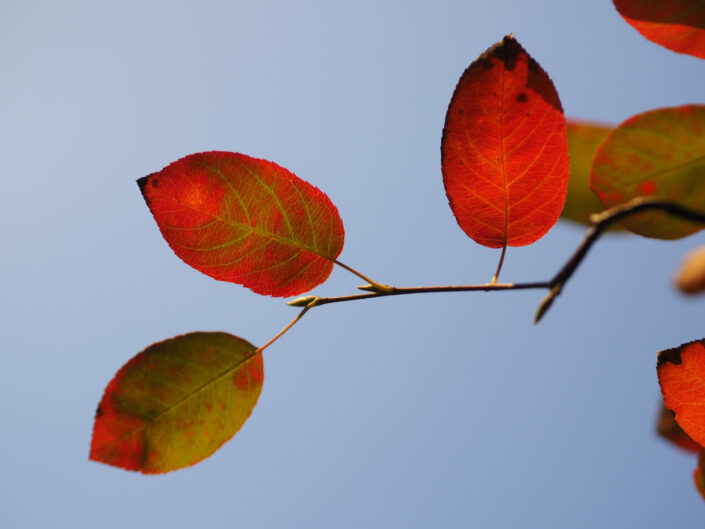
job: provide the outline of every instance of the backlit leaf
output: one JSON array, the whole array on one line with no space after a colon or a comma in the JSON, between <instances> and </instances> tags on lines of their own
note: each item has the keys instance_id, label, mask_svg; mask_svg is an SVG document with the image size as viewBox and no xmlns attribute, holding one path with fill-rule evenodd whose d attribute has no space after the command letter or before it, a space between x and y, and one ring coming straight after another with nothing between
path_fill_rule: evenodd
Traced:
<instances>
[{"instance_id":1,"label":"backlit leaf","mask_svg":"<svg viewBox=\"0 0 705 529\"><path fill-rule=\"evenodd\" d=\"M162 473L192 465L211 455L237 432L249 416L258 399L263 381L263 358L253 345L240 338L221 332L195 332L153 344L133 358L119 370L107 387L96 413L89 459L147 474Z\"/></svg>"},{"instance_id":2,"label":"backlit leaf","mask_svg":"<svg viewBox=\"0 0 705 529\"><path fill-rule=\"evenodd\" d=\"M591 164L598 147L612 127L587 122L568 120L567 127L568 146L570 158L570 174L565 204L561 214L561 218L584 224L589 224L589 218L590 214L602 211L603 207L596 194L590 189L589 180Z\"/></svg>"},{"instance_id":3,"label":"backlit leaf","mask_svg":"<svg viewBox=\"0 0 705 529\"><path fill-rule=\"evenodd\" d=\"M676 52L693 55L705 59L705 1L701 0L614 0L615 6L625 20L646 38Z\"/></svg>"},{"instance_id":4,"label":"backlit leaf","mask_svg":"<svg viewBox=\"0 0 705 529\"><path fill-rule=\"evenodd\" d=\"M697 294L705 291L705 246L701 246L693 251L686 255L679 269L676 274L675 281L677 288L682 292L688 294Z\"/></svg>"},{"instance_id":5,"label":"backlit leaf","mask_svg":"<svg viewBox=\"0 0 705 529\"><path fill-rule=\"evenodd\" d=\"M661 436L680 448L686 451L698 454L702 452L705 448L690 438L677 423L674 417L674 413L670 410L662 403L657 426L657 431Z\"/></svg>"},{"instance_id":6,"label":"backlit leaf","mask_svg":"<svg viewBox=\"0 0 705 529\"><path fill-rule=\"evenodd\" d=\"M565 117L556 91L548 75L510 34L484 53L466 69L456 88L447 111L442 141L442 169L445 188L449 203L459 225L467 235L479 243L489 247L518 246L530 244L544 235L556 223L564 203L569 171Z\"/></svg>"},{"instance_id":7,"label":"backlit leaf","mask_svg":"<svg viewBox=\"0 0 705 529\"><path fill-rule=\"evenodd\" d=\"M699 464L694 473L694 480L697 489L700 493L704 500L705 498L705 450L701 452L699 460Z\"/></svg>"},{"instance_id":8,"label":"backlit leaf","mask_svg":"<svg viewBox=\"0 0 705 529\"><path fill-rule=\"evenodd\" d=\"M705 446L705 339L684 344L679 347L661 351L658 358L657 370L660 385L666 407L675 413L675 419L682 429L695 441L701 445Z\"/></svg>"},{"instance_id":9,"label":"backlit leaf","mask_svg":"<svg viewBox=\"0 0 705 529\"><path fill-rule=\"evenodd\" d=\"M611 132L600 146L594 160L591 172L591 187L597 194L606 209L639 196L651 196L674 201L698 211L705 211L705 105L689 105L680 107L653 110L632 117ZM670 217L664 212L645 212L625 219L622 223L627 229L644 236L665 239L675 239L691 234L703 227L699 224Z\"/></svg>"},{"instance_id":10,"label":"backlit leaf","mask_svg":"<svg viewBox=\"0 0 705 529\"><path fill-rule=\"evenodd\" d=\"M326 281L343 246L344 229L336 208L325 194L287 170L269 161L229 152L206 152L187 156L171 164L160 171L138 180L141 191L164 237L177 256L196 269L216 279L241 284L260 294L287 297L305 292Z\"/></svg>"}]
</instances>

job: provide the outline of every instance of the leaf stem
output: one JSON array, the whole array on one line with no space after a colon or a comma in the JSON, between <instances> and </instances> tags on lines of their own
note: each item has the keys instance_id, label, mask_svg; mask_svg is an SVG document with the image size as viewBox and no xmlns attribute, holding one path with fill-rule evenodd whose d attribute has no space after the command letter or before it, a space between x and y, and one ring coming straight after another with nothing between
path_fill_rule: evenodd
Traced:
<instances>
[{"instance_id":1,"label":"leaf stem","mask_svg":"<svg viewBox=\"0 0 705 529\"><path fill-rule=\"evenodd\" d=\"M501 254L497 269L491 281L491 284L496 284L503 265L507 247L506 240L504 245L503 245Z\"/></svg>"},{"instance_id":2,"label":"leaf stem","mask_svg":"<svg viewBox=\"0 0 705 529\"><path fill-rule=\"evenodd\" d=\"M282 336L298 322L306 313L309 310L317 304L316 302L317 298L313 296L311 301L307 304L304 307L294 319L285 327L271 339L267 343L260 347L255 351L255 354L263 352L264 350L276 341Z\"/></svg>"},{"instance_id":3,"label":"leaf stem","mask_svg":"<svg viewBox=\"0 0 705 529\"><path fill-rule=\"evenodd\" d=\"M269 345L298 321L310 308L326 304L401 295L449 292L548 289L548 294L541 302L536 312L534 323L540 321L584 259L592 246L610 225L622 219L647 210L661 211L678 218L705 225L705 213L687 208L676 203L648 197L640 197L591 216L590 225L582 240L569 259L549 281L518 283L498 283L497 279L503 262L506 246L504 248L497 271L491 282L482 284L437 286L405 287L393 287L376 283L353 269L337 261L335 263L351 272L370 284L357 287L370 293L332 297L304 296L288 302L288 306L305 307L293 322L261 349Z\"/></svg>"}]
</instances>

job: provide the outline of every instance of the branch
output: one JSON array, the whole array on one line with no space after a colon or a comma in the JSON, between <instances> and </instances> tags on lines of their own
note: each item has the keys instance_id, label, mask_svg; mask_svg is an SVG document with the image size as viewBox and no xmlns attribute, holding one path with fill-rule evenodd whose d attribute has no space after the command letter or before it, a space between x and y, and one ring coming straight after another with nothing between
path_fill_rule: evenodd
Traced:
<instances>
[{"instance_id":1,"label":"branch","mask_svg":"<svg viewBox=\"0 0 705 529\"><path fill-rule=\"evenodd\" d=\"M611 208L600 213L591 215L590 220L591 225L586 232L583 240L569 260L558 272L550 282L550 291L540 303L535 316L534 323L540 321L555 299L561 292L564 286L581 263L592 246L607 228L614 223L622 219L644 211L662 211L674 217L699 223L705 224L705 213L695 211L682 206L677 203L646 197L639 197L630 201Z\"/></svg>"},{"instance_id":2,"label":"branch","mask_svg":"<svg viewBox=\"0 0 705 529\"><path fill-rule=\"evenodd\" d=\"M705 225L705 213L694 211L676 203L647 197L639 197L590 217L590 225L582 241L568 261L549 281L521 283L501 283L493 282L481 284L415 287L394 287L372 283L357 288L370 292L362 294L334 297L319 297L314 295L301 297L286 303L289 305L308 309L326 304L401 295L447 292L525 290L530 289L549 289L549 292L539 305L533 323L540 321L583 260L594 243L610 225L624 218L649 210L662 211L672 216Z\"/></svg>"}]
</instances>

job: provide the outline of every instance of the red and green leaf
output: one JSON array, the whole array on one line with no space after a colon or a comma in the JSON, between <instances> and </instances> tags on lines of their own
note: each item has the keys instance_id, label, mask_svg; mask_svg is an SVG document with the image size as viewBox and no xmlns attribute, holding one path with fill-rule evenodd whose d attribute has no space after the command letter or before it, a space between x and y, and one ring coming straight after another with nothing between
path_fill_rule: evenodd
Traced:
<instances>
[{"instance_id":1,"label":"red and green leaf","mask_svg":"<svg viewBox=\"0 0 705 529\"><path fill-rule=\"evenodd\" d=\"M589 224L589 218L591 214L599 212L603 210L602 204L595 193L590 188L589 181L591 164L598 147L613 127L583 121L569 120L567 124L567 133L570 162L570 173L565 204L561 214L561 218L584 224Z\"/></svg>"},{"instance_id":2,"label":"red and green leaf","mask_svg":"<svg viewBox=\"0 0 705 529\"><path fill-rule=\"evenodd\" d=\"M677 52L705 58L705 0L614 0L614 4L623 18L646 38L669 49Z\"/></svg>"},{"instance_id":3,"label":"red and green leaf","mask_svg":"<svg viewBox=\"0 0 705 529\"><path fill-rule=\"evenodd\" d=\"M494 248L527 245L542 237L557 221L564 204L569 172L569 163L564 113L553 83L545 72L510 34L484 53L466 69L456 87L447 112L442 141L442 169L445 188L451 209L464 232L478 243Z\"/></svg>"},{"instance_id":4,"label":"red and green leaf","mask_svg":"<svg viewBox=\"0 0 705 529\"><path fill-rule=\"evenodd\" d=\"M600 146L593 162L591 173L591 187L597 194L606 209L638 197L654 197L676 202L696 210L705 211L705 105L689 105L680 107L653 110L632 117L611 132ZM626 228L642 236L665 239L675 239L689 235L703 228L700 224L673 218L662 212L645 212L625 219L622 223Z\"/></svg>"},{"instance_id":5,"label":"red and green leaf","mask_svg":"<svg viewBox=\"0 0 705 529\"><path fill-rule=\"evenodd\" d=\"M686 255L676 274L675 283L678 289L685 294L698 294L705 291L705 246L701 246Z\"/></svg>"},{"instance_id":6,"label":"red and green leaf","mask_svg":"<svg viewBox=\"0 0 705 529\"><path fill-rule=\"evenodd\" d=\"M704 448L698 443L688 436L678 424L674 417L674 413L670 410L662 403L657 426L657 430L658 434L680 448L686 451L698 454L702 452Z\"/></svg>"},{"instance_id":7,"label":"red and green leaf","mask_svg":"<svg viewBox=\"0 0 705 529\"><path fill-rule=\"evenodd\" d=\"M257 402L263 382L263 366L261 353L251 344L240 338L220 332L195 332L153 344L133 358L119 370L107 387L96 413L90 453L90 459L126 469L147 474L163 473L195 464L214 453L240 429Z\"/></svg>"},{"instance_id":8,"label":"red and green leaf","mask_svg":"<svg viewBox=\"0 0 705 529\"><path fill-rule=\"evenodd\" d=\"M241 284L260 294L285 297L309 291L326 280L343 246L344 229L336 208L325 194L287 170L269 161L229 152L206 152L187 156L171 164L160 171L138 180L141 191L164 237L177 256L194 268L215 279Z\"/></svg>"},{"instance_id":9,"label":"red and green leaf","mask_svg":"<svg viewBox=\"0 0 705 529\"><path fill-rule=\"evenodd\" d=\"M685 433L700 445L705 446L705 339L684 344L678 347L659 352L657 371L665 406L675 414L675 419Z\"/></svg>"}]
</instances>

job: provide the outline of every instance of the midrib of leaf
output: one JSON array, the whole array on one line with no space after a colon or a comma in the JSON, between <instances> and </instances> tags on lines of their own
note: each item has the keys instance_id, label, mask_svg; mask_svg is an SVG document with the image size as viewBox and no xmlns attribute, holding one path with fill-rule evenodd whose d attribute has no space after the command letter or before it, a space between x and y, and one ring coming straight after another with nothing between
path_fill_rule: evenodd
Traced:
<instances>
[{"instance_id":1,"label":"midrib of leaf","mask_svg":"<svg viewBox=\"0 0 705 529\"><path fill-rule=\"evenodd\" d=\"M251 360L257 356L257 349L255 348L252 355L248 357L215 376L197 388L155 415L148 418L140 417L145 422L132 431L113 441L102 446L109 447L121 442L135 435L145 429L151 426L172 410L191 398L202 393L211 385L216 383L220 379Z\"/></svg>"},{"instance_id":2,"label":"midrib of leaf","mask_svg":"<svg viewBox=\"0 0 705 529\"><path fill-rule=\"evenodd\" d=\"M255 234L265 238L269 238L278 243L298 249L303 249L328 260L334 262L335 258L325 254L320 250L299 240L291 239L287 239L268 231L263 230L257 227L230 219L224 218L209 211L193 207L193 206L180 202L183 205L188 209L199 212L235 229L248 232L248 235ZM203 251L213 251L233 243L229 241L220 246L209 248L195 248L179 245L187 249ZM181 229L173 227L164 225L169 229ZM288 218L286 214L283 215Z\"/></svg>"},{"instance_id":3,"label":"midrib of leaf","mask_svg":"<svg viewBox=\"0 0 705 529\"><path fill-rule=\"evenodd\" d=\"M504 209L504 224L503 245L506 247L508 239L509 217L509 209L508 188L506 170L505 147L504 124L505 115L506 79L506 69L503 64L502 69L502 83L500 115L500 120L499 124L500 130L501 168L505 208Z\"/></svg>"},{"instance_id":4,"label":"midrib of leaf","mask_svg":"<svg viewBox=\"0 0 705 529\"><path fill-rule=\"evenodd\" d=\"M319 251L315 228L313 223L307 201L302 195L296 181L291 181L292 188L295 190L306 212L308 221L311 229L313 247L302 244L292 244L296 237L288 214L278 197L271 187L267 183L263 181L260 175L249 167L239 159L234 160L247 172L252 176L256 178L261 187L274 199L281 214L287 224L291 239L291 242L281 238L269 232L254 229L250 222L249 210L242 199L240 194L220 169L214 169L203 164L203 166L215 172L224 183L233 191L245 212L248 222L248 227L253 231L257 232L261 235L266 234L278 242L298 248L302 248L331 261L335 260ZM241 224L234 222L226 222L227 224L234 225Z\"/></svg>"}]
</instances>

